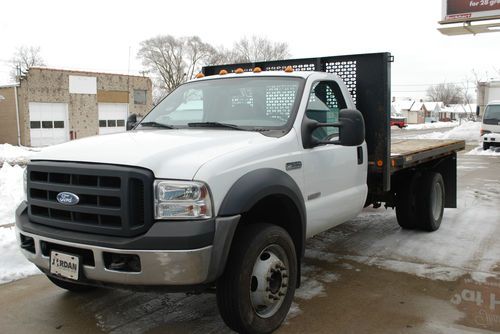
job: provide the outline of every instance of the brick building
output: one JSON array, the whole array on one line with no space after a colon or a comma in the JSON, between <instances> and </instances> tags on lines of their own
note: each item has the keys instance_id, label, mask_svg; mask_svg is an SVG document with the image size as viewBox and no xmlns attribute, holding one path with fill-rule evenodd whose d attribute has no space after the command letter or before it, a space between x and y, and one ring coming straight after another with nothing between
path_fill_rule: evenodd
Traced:
<instances>
[{"instance_id":1,"label":"brick building","mask_svg":"<svg viewBox=\"0 0 500 334\"><path fill-rule=\"evenodd\" d=\"M94 135L125 131L125 127L127 116L133 113L143 117L152 107L152 83L148 77L113 74L51 69L47 68L31 68L18 84L4 86L0 86L0 143L20 144L27 146L42 146L60 143L76 138L81 138Z\"/></svg>"}]
</instances>

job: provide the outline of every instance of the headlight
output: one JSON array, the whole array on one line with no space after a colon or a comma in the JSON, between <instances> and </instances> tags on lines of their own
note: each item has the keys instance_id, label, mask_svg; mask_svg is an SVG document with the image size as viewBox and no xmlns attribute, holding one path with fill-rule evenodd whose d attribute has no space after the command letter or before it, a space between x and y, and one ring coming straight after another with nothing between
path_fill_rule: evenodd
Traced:
<instances>
[{"instance_id":1,"label":"headlight","mask_svg":"<svg viewBox=\"0 0 500 334\"><path fill-rule=\"evenodd\" d=\"M176 181L169 181L157 180L154 185L155 197L155 219L206 219L212 217L212 208L210 194L206 185L200 182Z\"/></svg>"}]
</instances>

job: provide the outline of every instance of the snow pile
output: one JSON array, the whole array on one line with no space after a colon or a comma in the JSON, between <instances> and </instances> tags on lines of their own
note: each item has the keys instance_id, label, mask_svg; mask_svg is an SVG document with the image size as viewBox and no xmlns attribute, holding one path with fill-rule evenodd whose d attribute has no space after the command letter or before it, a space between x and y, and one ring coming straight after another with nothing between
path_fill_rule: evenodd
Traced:
<instances>
[{"instance_id":1,"label":"snow pile","mask_svg":"<svg viewBox=\"0 0 500 334\"><path fill-rule=\"evenodd\" d=\"M17 165L11 167L8 163L4 163L0 169L0 226L14 223L14 214L17 207L24 197L24 182L23 180L24 168Z\"/></svg>"},{"instance_id":2,"label":"snow pile","mask_svg":"<svg viewBox=\"0 0 500 334\"><path fill-rule=\"evenodd\" d=\"M434 123L413 124L407 124L409 125L405 128L408 130L422 130L431 129L446 128L455 127L459 125L459 123L457 122L436 122Z\"/></svg>"},{"instance_id":3,"label":"snow pile","mask_svg":"<svg viewBox=\"0 0 500 334\"><path fill-rule=\"evenodd\" d=\"M14 227L0 227L0 252L2 255L0 258L0 284L23 278L32 275L41 273L40 271L22 255L17 244L15 236L15 231Z\"/></svg>"},{"instance_id":4,"label":"snow pile","mask_svg":"<svg viewBox=\"0 0 500 334\"><path fill-rule=\"evenodd\" d=\"M0 284L8 282L31 275L39 273L38 269L27 260L23 256L18 248L15 236L15 230L13 226L16 209L24 197L24 182L23 180L24 168L17 165L12 166L4 162L0 169L0 254L3 254L0 258Z\"/></svg>"},{"instance_id":5,"label":"snow pile","mask_svg":"<svg viewBox=\"0 0 500 334\"><path fill-rule=\"evenodd\" d=\"M463 122L462 124L448 131L444 132L435 132L419 135L414 138L419 139L449 139L464 140L468 142L480 142L480 134L481 122Z\"/></svg>"},{"instance_id":6,"label":"snow pile","mask_svg":"<svg viewBox=\"0 0 500 334\"><path fill-rule=\"evenodd\" d=\"M19 164L24 165L28 162L32 155L41 150L42 149L33 149L31 148L14 146L9 144L0 144L0 165L5 162L9 164L14 165Z\"/></svg>"},{"instance_id":7,"label":"snow pile","mask_svg":"<svg viewBox=\"0 0 500 334\"><path fill-rule=\"evenodd\" d=\"M500 148L491 147L490 149L486 150L484 150L482 146L479 146L466 153L466 155L472 155L491 156L500 156Z\"/></svg>"}]
</instances>

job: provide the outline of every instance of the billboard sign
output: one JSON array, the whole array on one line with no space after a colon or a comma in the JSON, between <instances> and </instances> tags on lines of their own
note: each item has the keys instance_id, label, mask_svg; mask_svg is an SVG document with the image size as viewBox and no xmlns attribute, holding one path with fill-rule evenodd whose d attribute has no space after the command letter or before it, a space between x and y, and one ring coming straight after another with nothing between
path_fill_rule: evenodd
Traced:
<instances>
[{"instance_id":1,"label":"billboard sign","mask_svg":"<svg viewBox=\"0 0 500 334\"><path fill-rule=\"evenodd\" d=\"M500 17L500 0L443 0L443 18L440 23L445 23L466 22L478 20L495 19Z\"/></svg>"}]
</instances>

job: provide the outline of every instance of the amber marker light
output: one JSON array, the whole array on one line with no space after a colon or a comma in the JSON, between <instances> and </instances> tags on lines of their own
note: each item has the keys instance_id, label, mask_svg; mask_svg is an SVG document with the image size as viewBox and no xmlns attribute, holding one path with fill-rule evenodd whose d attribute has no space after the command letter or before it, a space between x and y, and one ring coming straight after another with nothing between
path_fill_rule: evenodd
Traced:
<instances>
[{"instance_id":1,"label":"amber marker light","mask_svg":"<svg viewBox=\"0 0 500 334\"><path fill-rule=\"evenodd\" d=\"M205 77L205 75L204 74L200 72L201 73L199 73L194 77L197 79L199 79Z\"/></svg>"},{"instance_id":2,"label":"amber marker light","mask_svg":"<svg viewBox=\"0 0 500 334\"><path fill-rule=\"evenodd\" d=\"M377 166L380 167L384 166L383 165L383 161L382 160L378 160L377 162Z\"/></svg>"},{"instance_id":3,"label":"amber marker light","mask_svg":"<svg viewBox=\"0 0 500 334\"><path fill-rule=\"evenodd\" d=\"M290 73L294 71L292 66L287 66L284 71L287 73Z\"/></svg>"},{"instance_id":4,"label":"amber marker light","mask_svg":"<svg viewBox=\"0 0 500 334\"><path fill-rule=\"evenodd\" d=\"M237 68L235 71L236 74L239 74L244 73L244 70L241 68Z\"/></svg>"},{"instance_id":5,"label":"amber marker light","mask_svg":"<svg viewBox=\"0 0 500 334\"><path fill-rule=\"evenodd\" d=\"M219 75L224 75L228 74L228 71L224 69L222 69L219 73Z\"/></svg>"},{"instance_id":6,"label":"amber marker light","mask_svg":"<svg viewBox=\"0 0 500 334\"><path fill-rule=\"evenodd\" d=\"M254 73L261 73L262 71L263 70L259 67L255 67L253 70Z\"/></svg>"}]
</instances>

